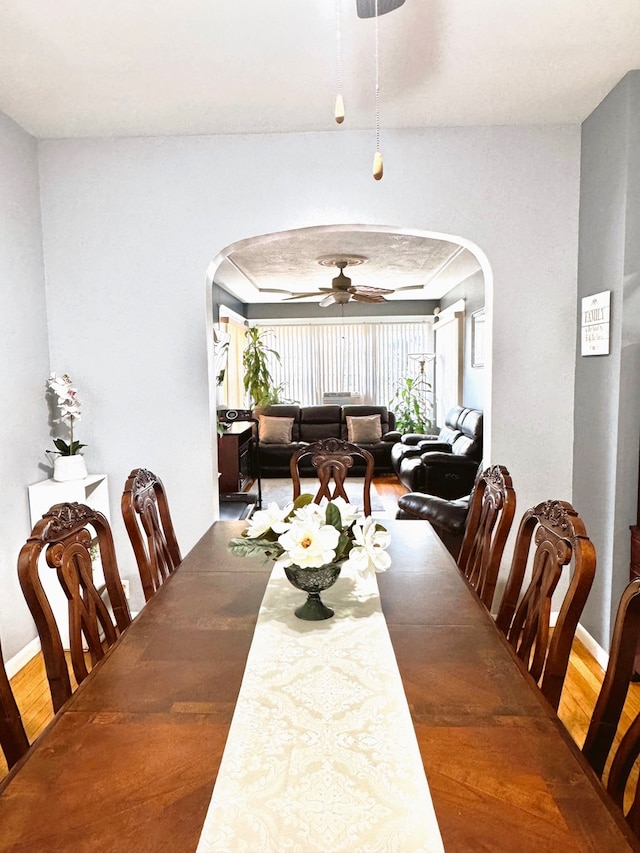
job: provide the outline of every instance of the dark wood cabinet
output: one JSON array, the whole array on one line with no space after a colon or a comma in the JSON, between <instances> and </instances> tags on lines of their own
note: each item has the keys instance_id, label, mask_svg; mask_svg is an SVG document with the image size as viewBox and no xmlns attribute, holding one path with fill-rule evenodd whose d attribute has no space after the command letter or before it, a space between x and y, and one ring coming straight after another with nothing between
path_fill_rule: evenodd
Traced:
<instances>
[{"instance_id":1,"label":"dark wood cabinet","mask_svg":"<svg viewBox=\"0 0 640 853\"><path fill-rule=\"evenodd\" d=\"M221 495L243 491L254 480L254 439L253 424L244 422L234 422L218 439L218 464L220 476L219 481L219 490Z\"/></svg>"}]
</instances>

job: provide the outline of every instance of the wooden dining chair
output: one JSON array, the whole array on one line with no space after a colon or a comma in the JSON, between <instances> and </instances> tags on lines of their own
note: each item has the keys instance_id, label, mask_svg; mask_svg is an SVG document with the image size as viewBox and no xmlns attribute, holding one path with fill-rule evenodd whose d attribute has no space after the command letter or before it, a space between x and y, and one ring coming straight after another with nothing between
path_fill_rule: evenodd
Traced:
<instances>
[{"instance_id":1,"label":"wooden dining chair","mask_svg":"<svg viewBox=\"0 0 640 853\"><path fill-rule=\"evenodd\" d=\"M29 750L29 743L5 667L1 646L0 647L0 745L2 749L9 769Z\"/></svg>"},{"instance_id":2,"label":"wooden dining chair","mask_svg":"<svg viewBox=\"0 0 640 853\"><path fill-rule=\"evenodd\" d=\"M595 548L587 535L582 521L570 503L551 499L526 511L519 525L512 562L504 593L496 619L497 626L504 634L550 704L557 710L568 665L570 652L578 622L593 582L596 564ZM550 627L552 599L566 565L571 577L552 631ZM531 562L531 580L521 597L521 591L529 562Z\"/></svg>"},{"instance_id":3,"label":"wooden dining chair","mask_svg":"<svg viewBox=\"0 0 640 853\"><path fill-rule=\"evenodd\" d=\"M291 457L290 466L294 501L300 494L300 468L303 460L307 460L316 471L320 484L319 488L314 498L314 503L319 503L325 496L329 501L339 496L349 503L349 497L345 488L345 481L354 464L354 459L359 457L364 460L366 465L363 488L362 505L365 516L371 516L371 486L375 464L373 455L367 450L347 441L336 438L328 438L316 441L300 449Z\"/></svg>"},{"instance_id":4,"label":"wooden dining chair","mask_svg":"<svg viewBox=\"0 0 640 853\"><path fill-rule=\"evenodd\" d=\"M501 561L506 543L512 524L516 506L516 494L513 488L510 474L504 466L494 465L483 471L479 471L471 495L463 540L457 562L460 569L476 592L487 609L491 611Z\"/></svg>"},{"instance_id":5,"label":"wooden dining chair","mask_svg":"<svg viewBox=\"0 0 640 853\"><path fill-rule=\"evenodd\" d=\"M90 669L102 659L132 620L119 575L111 530L106 517L98 511L80 503L62 503L54 506L37 522L19 555L18 572L21 587L38 632L55 712L59 710L72 693L71 681L59 629L41 580L41 554L49 569L55 569L68 603L68 620L71 663L76 682L80 684L87 676ZM107 601L103 600L94 580L91 551L94 544L97 548L104 575Z\"/></svg>"},{"instance_id":6,"label":"wooden dining chair","mask_svg":"<svg viewBox=\"0 0 640 853\"><path fill-rule=\"evenodd\" d=\"M121 508L124 521L135 555L146 602L152 597L166 579L172 574L182 561L182 557L176 537L163 484L155 474L143 468L133 469L126 482L121 501Z\"/></svg>"},{"instance_id":7,"label":"wooden dining chair","mask_svg":"<svg viewBox=\"0 0 640 853\"><path fill-rule=\"evenodd\" d=\"M640 753L640 714L636 716L632 723L620 738L617 748L612 749L634 669L634 664L640 629L640 579L636 578L626 586L619 603L612 638L608 665L590 723L582 751L598 776L602 779L609 757L611 761L605 788L625 814L625 793L632 769ZM640 837L640 784L636 783L631 804L625 815L633 831Z\"/></svg>"}]
</instances>

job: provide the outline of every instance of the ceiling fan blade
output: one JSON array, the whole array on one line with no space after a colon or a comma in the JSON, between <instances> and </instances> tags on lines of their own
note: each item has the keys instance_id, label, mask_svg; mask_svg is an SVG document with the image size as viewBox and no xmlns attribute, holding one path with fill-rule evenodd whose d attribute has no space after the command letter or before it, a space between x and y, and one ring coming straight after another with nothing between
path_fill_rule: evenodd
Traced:
<instances>
[{"instance_id":1,"label":"ceiling fan blade","mask_svg":"<svg viewBox=\"0 0 640 853\"><path fill-rule=\"evenodd\" d=\"M424 289L424 285L422 284L418 284L420 285L410 285L399 287L394 289L394 292L398 292L402 291Z\"/></svg>"},{"instance_id":2,"label":"ceiling fan blade","mask_svg":"<svg viewBox=\"0 0 640 853\"><path fill-rule=\"evenodd\" d=\"M375 4L375 0L356 0L357 12L358 17L363 18L375 17L376 13ZM394 10L404 4L405 0L378 0L378 16L382 15Z\"/></svg>"},{"instance_id":3,"label":"ceiling fan blade","mask_svg":"<svg viewBox=\"0 0 640 853\"><path fill-rule=\"evenodd\" d=\"M335 303L336 301L333 294L329 294L329 295L323 298L319 303L319 307L327 307Z\"/></svg>"},{"instance_id":4,"label":"ceiling fan blade","mask_svg":"<svg viewBox=\"0 0 640 853\"><path fill-rule=\"evenodd\" d=\"M374 303L387 302L388 300L381 294L366 294L357 292L353 294L351 298L355 301L370 303Z\"/></svg>"},{"instance_id":5,"label":"ceiling fan blade","mask_svg":"<svg viewBox=\"0 0 640 853\"><path fill-rule=\"evenodd\" d=\"M293 296L287 297L281 301L289 301L297 299L306 298L323 295L321 291L315 291L313 292L309 292L305 293L297 294Z\"/></svg>"},{"instance_id":6,"label":"ceiling fan blade","mask_svg":"<svg viewBox=\"0 0 640 853\"><path fill-rule=\"evenodd\" d=\"M381 295L390 294L394 292L393 290L362 285L359 285L348 289L351 294L370 295Z\"/></svg>"}]
</instances>

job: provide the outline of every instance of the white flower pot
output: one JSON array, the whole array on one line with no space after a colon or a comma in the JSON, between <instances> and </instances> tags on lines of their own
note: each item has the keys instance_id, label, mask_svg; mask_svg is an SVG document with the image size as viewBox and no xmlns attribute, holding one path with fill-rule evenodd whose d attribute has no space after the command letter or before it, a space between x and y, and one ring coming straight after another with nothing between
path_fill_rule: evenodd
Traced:
<instances>
[{"instance_id":1,"label":"white flower pot","mask_svg":"<svg viewBox=\"0 0 640 853\"><path fill-rule=\"evenodd\" d=\"M83 455L79 454L69 456L57 456L54 461L53 480L60 482L85 479L88 475L85 461Z\"/></svg>"}]
</instances>

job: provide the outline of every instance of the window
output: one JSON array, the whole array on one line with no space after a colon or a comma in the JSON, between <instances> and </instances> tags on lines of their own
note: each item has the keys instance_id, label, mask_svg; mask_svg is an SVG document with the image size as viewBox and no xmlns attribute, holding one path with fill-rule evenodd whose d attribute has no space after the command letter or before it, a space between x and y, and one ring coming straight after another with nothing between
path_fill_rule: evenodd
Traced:
<instances>
[{"instance_id":1,"label":"window","mask_svg":"<svg viewBox=\"0 0 640 853\"><path fill-rule=\"evenodd\" d=\"M387 405L394 392L394 385L399 378L414 375L416 366L408 354L434 350L431 318L422 320L394 318L391 322L367 320L309 323L273 321L264 321L259 324L274 331L271 345L281 356L280 364L273 358L270 368L276 385L283 383L287 399L306 405L322 405L324 394L356 392L360 399L355 401L367 404Z\"/></svg>"}]
</instances>

